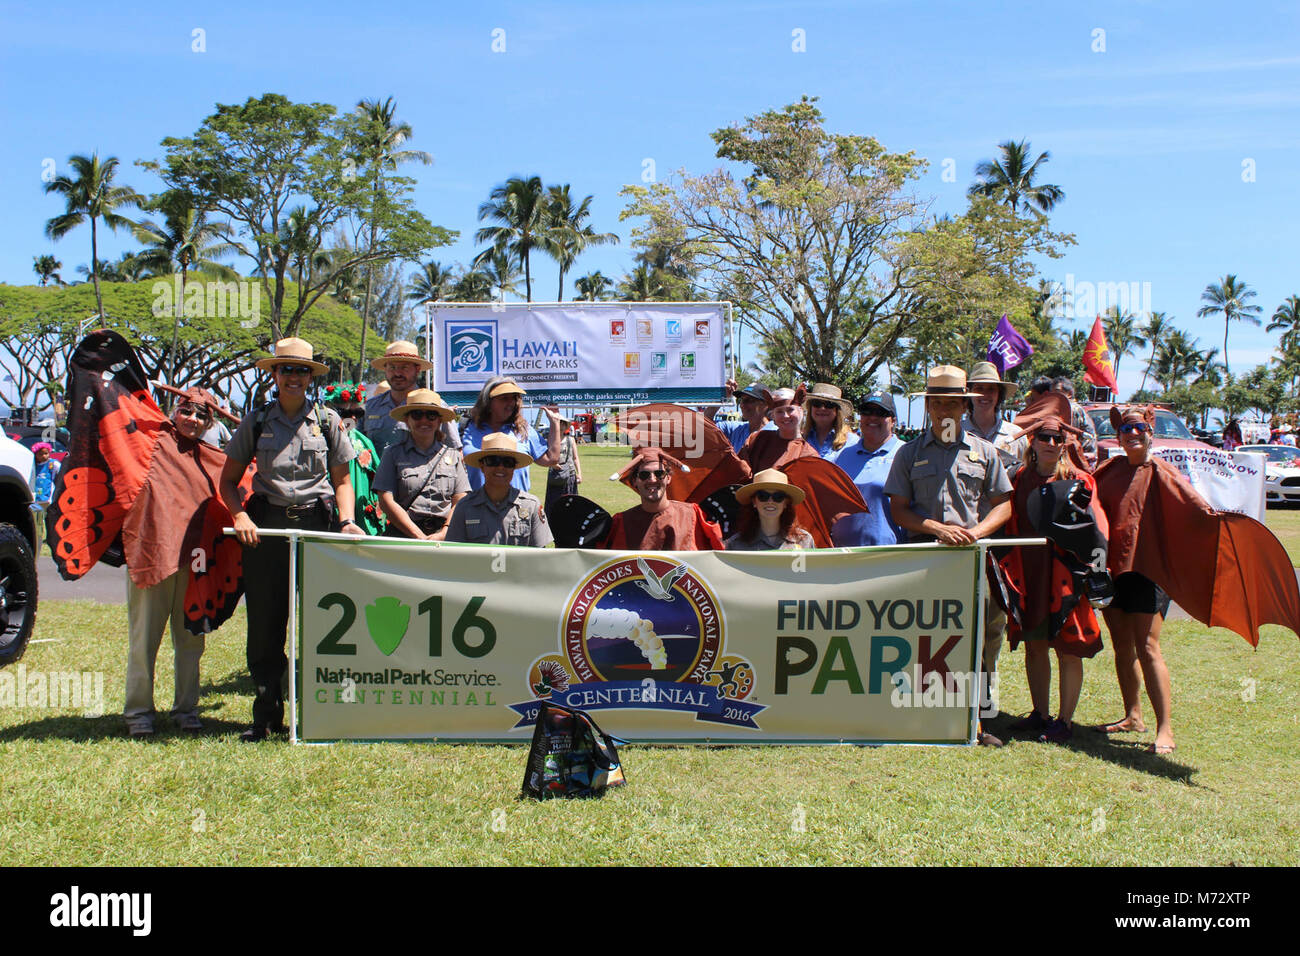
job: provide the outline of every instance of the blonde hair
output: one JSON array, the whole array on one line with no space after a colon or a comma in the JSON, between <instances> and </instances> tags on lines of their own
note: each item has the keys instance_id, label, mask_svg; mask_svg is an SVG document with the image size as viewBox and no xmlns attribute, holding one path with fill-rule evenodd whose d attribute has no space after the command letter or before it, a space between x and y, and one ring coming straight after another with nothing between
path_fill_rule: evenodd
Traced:
<instances>
[{"instance_id":1,"label":"blonde hair","mask_svg":"<svg viewBox=\"0 0 1300 956\"><path fill-rule=\"evenodd\" d=\"M837 402L835 410L836 417L832 429L834 436L831 445L832 450L840 450L847 442L850 432L850 425L845 416L843 405ZM813 433L815 426L812 416L806 402L818 400L827 401L819 396L809 394L805 402L804 420L801 432L805 440Z\"/></svg>"},{"instance_id":2,"label":"blonde hair","mask_svg":"<svg viewBox=\"0 0 1300 956\"><path fill-rule=\"evenodd\" d=\"M1054 481L1081 477L1069 458L1065 444L1063 444L1061 456L1050 479ZM1037 470L1038 458L1032 440L1026 454L1027 460L1030 466Z\"/></svg>"}]
</instances>

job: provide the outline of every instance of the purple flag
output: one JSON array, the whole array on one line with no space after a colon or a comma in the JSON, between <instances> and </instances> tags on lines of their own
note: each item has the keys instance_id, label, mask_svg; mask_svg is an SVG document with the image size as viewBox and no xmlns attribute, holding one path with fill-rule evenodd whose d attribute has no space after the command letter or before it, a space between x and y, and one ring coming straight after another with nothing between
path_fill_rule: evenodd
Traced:
<instances>
[{"instance_id":1,"label":"purple flag","mask_svg":"<svg viewBox=\"0 0 1300 956\"><path fill-rule=\"evenodd\" d=\"M1034 351L1032 346L1011 324L1004 313L987 347L987 359L997 366L1000 375L1004 375L1024 362Z\"/></svg>"}]
</instances>

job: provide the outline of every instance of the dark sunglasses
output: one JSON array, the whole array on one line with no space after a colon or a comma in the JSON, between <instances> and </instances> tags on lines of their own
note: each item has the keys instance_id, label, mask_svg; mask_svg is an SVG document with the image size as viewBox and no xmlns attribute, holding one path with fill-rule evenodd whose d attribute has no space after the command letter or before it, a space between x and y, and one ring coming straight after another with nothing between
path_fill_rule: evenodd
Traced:
<instances>
[{"instance_id":1,"label":"dark sunglasses","mask_svg":"<svg viewBox=\"0 0 1300 956\"><path fill-rule=\"evenodd\" d=\"M343 409L337 410L337 412L341 418L350 418L359 419L364 418L365 414L364 409L360 408L356 408L354 409Z\"/></svg>"},{"instance_id":2,"label":"dark sunglasses","mask_svg":"<svg viewBox=\"0 0 1300 956\"><path fill-rule=\"evenodd\" d=\"M282 364L276 367L279 373L286 375L308 375L313 371L311 367L307 366Z\"/></svg>"},{"instance_id":3,"label":"dark sunglasses","mask_svg":"<svg viewBox=\"0 0 1300 956\"><path fill-rule=\"evenodd\" d=\"M636 472L636 479L643 481L648 481L652 479L663 479L667 472L663 470L640 470Z\"/></svg>"},{"instance_id":4,"label":"dark sunglasses","mask_svg":"<svg viewBox=\"0 0 1300 956\"><path fill-rule=\"evenodd\" d=\"M441 415L435 411L425 410L413 410L407 413L408 418L418 421L441 419Z\"/></svg>"},{"instance_id":5,"label":"dark sunglasses","mask_svg":"<svg viewBox=\"0 0 1300 956\"><path fill-rule=\"evenodd\" d=\"M486 456L480 459L480 467L484 466L491 467L507 467L513 469L517 467L516 461L513 457L503 456Z\"/></svg>"},{"instance_id":6,"label":"dark sunglasses","mask_svg":"<svg viewBox=\"0 0 1300 956\"><path fill-rule=\"evenodd\" d=\"M1062 444L1065 440L1065 436L1058 433L1045 433L1039 432L1036 437L1046 443L1053 444Z\"/></svg>"},{"instance_id":7,"label":"dark sunglasses","mask_svg":"<svg viewBox=\"0 0 1300 956\"><path fill-rule=\"evenodd\" d=\"M807 403L810 408L817 409L836 409L839 407L838 403L820 400L809 400Z\"/></svg>"},{"instance_id":8,"label":"dark sunglasses","mask_svg":"<svg viewBox=\"0 0 1300 956\"><path fill-rule=\"evenodd\" d=\"M774 492L763 490L757 490L754 496L759 502L766 502L770 501L779 503L785 501L788 496L785 492L778 491Z\"/></svg>"},{"instance_id":9,"label":"dark sunglasses","mask_svg":"<svg viewBox=\"0 0 1300 956\"><path fill-rule=\"evenodd\" d=\"M1123 434L1134 431L1141 433L1145 433L1150 431L1150 426L1146 422L1124 423L1119 428L1119 432Z\"/></svg>"}]
</instances>

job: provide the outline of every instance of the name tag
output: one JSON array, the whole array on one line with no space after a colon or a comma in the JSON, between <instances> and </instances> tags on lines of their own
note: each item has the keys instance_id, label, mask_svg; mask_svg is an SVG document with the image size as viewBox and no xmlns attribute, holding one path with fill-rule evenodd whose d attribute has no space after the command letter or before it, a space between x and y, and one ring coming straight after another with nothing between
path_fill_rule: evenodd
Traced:
<instances>
[{"instance_id":1,"label":"name tag","mask_svg":"<svg viewBox=\"0 0 1300 956\"><path fill-rule=\"evenodd\" d=\"M914 461L914 467L919 466L928 465L928 459L922 459Z\"/></svg>"},{"instance_id":2,"label":"name tag","mask_svg":"<svg viewBox=\"0 0 1300 956\"><path fill-rule=\"evenodd\" d=\"M982 460L978 452L972 450L969 454L970 461L979 463Z\"/></svg>"},{"instance_id":3,"label":"name tag","mask_svg":"<svg viewBox=\"0 0 1300 956\"><path fill-rule=\"evenodd\" d=\"M467 525L480 523L480 519L475 518L471 519L466 519L465 522Z\"/></svg>"}]
</instances>

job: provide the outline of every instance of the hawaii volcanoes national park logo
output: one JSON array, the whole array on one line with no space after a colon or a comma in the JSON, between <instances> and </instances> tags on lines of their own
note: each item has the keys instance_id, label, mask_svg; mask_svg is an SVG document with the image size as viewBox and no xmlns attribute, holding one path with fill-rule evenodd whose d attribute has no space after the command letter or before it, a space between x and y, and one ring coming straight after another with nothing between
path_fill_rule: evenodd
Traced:
<instances>
[{"instance_id":1,"label":"hawaii volcanoes national park logo","mask_svg":"<svg viewBox=\"0 0 1300 956\"><path fill-rule=\"evenodd\" d=\"M751 661L725 652L725 620L712 589L692 567L659 554L626 554L602 564L584 578L567 598L561 621L560 652L539 656L529 668L528 684L537 699L509 706L522 716L517 727L530 723L539 701L549 700L582 709L630 709L690 712L697 720L760 729L754 719L766 706L747 701L756 684Z\"/></svg>"}]
</instances>

